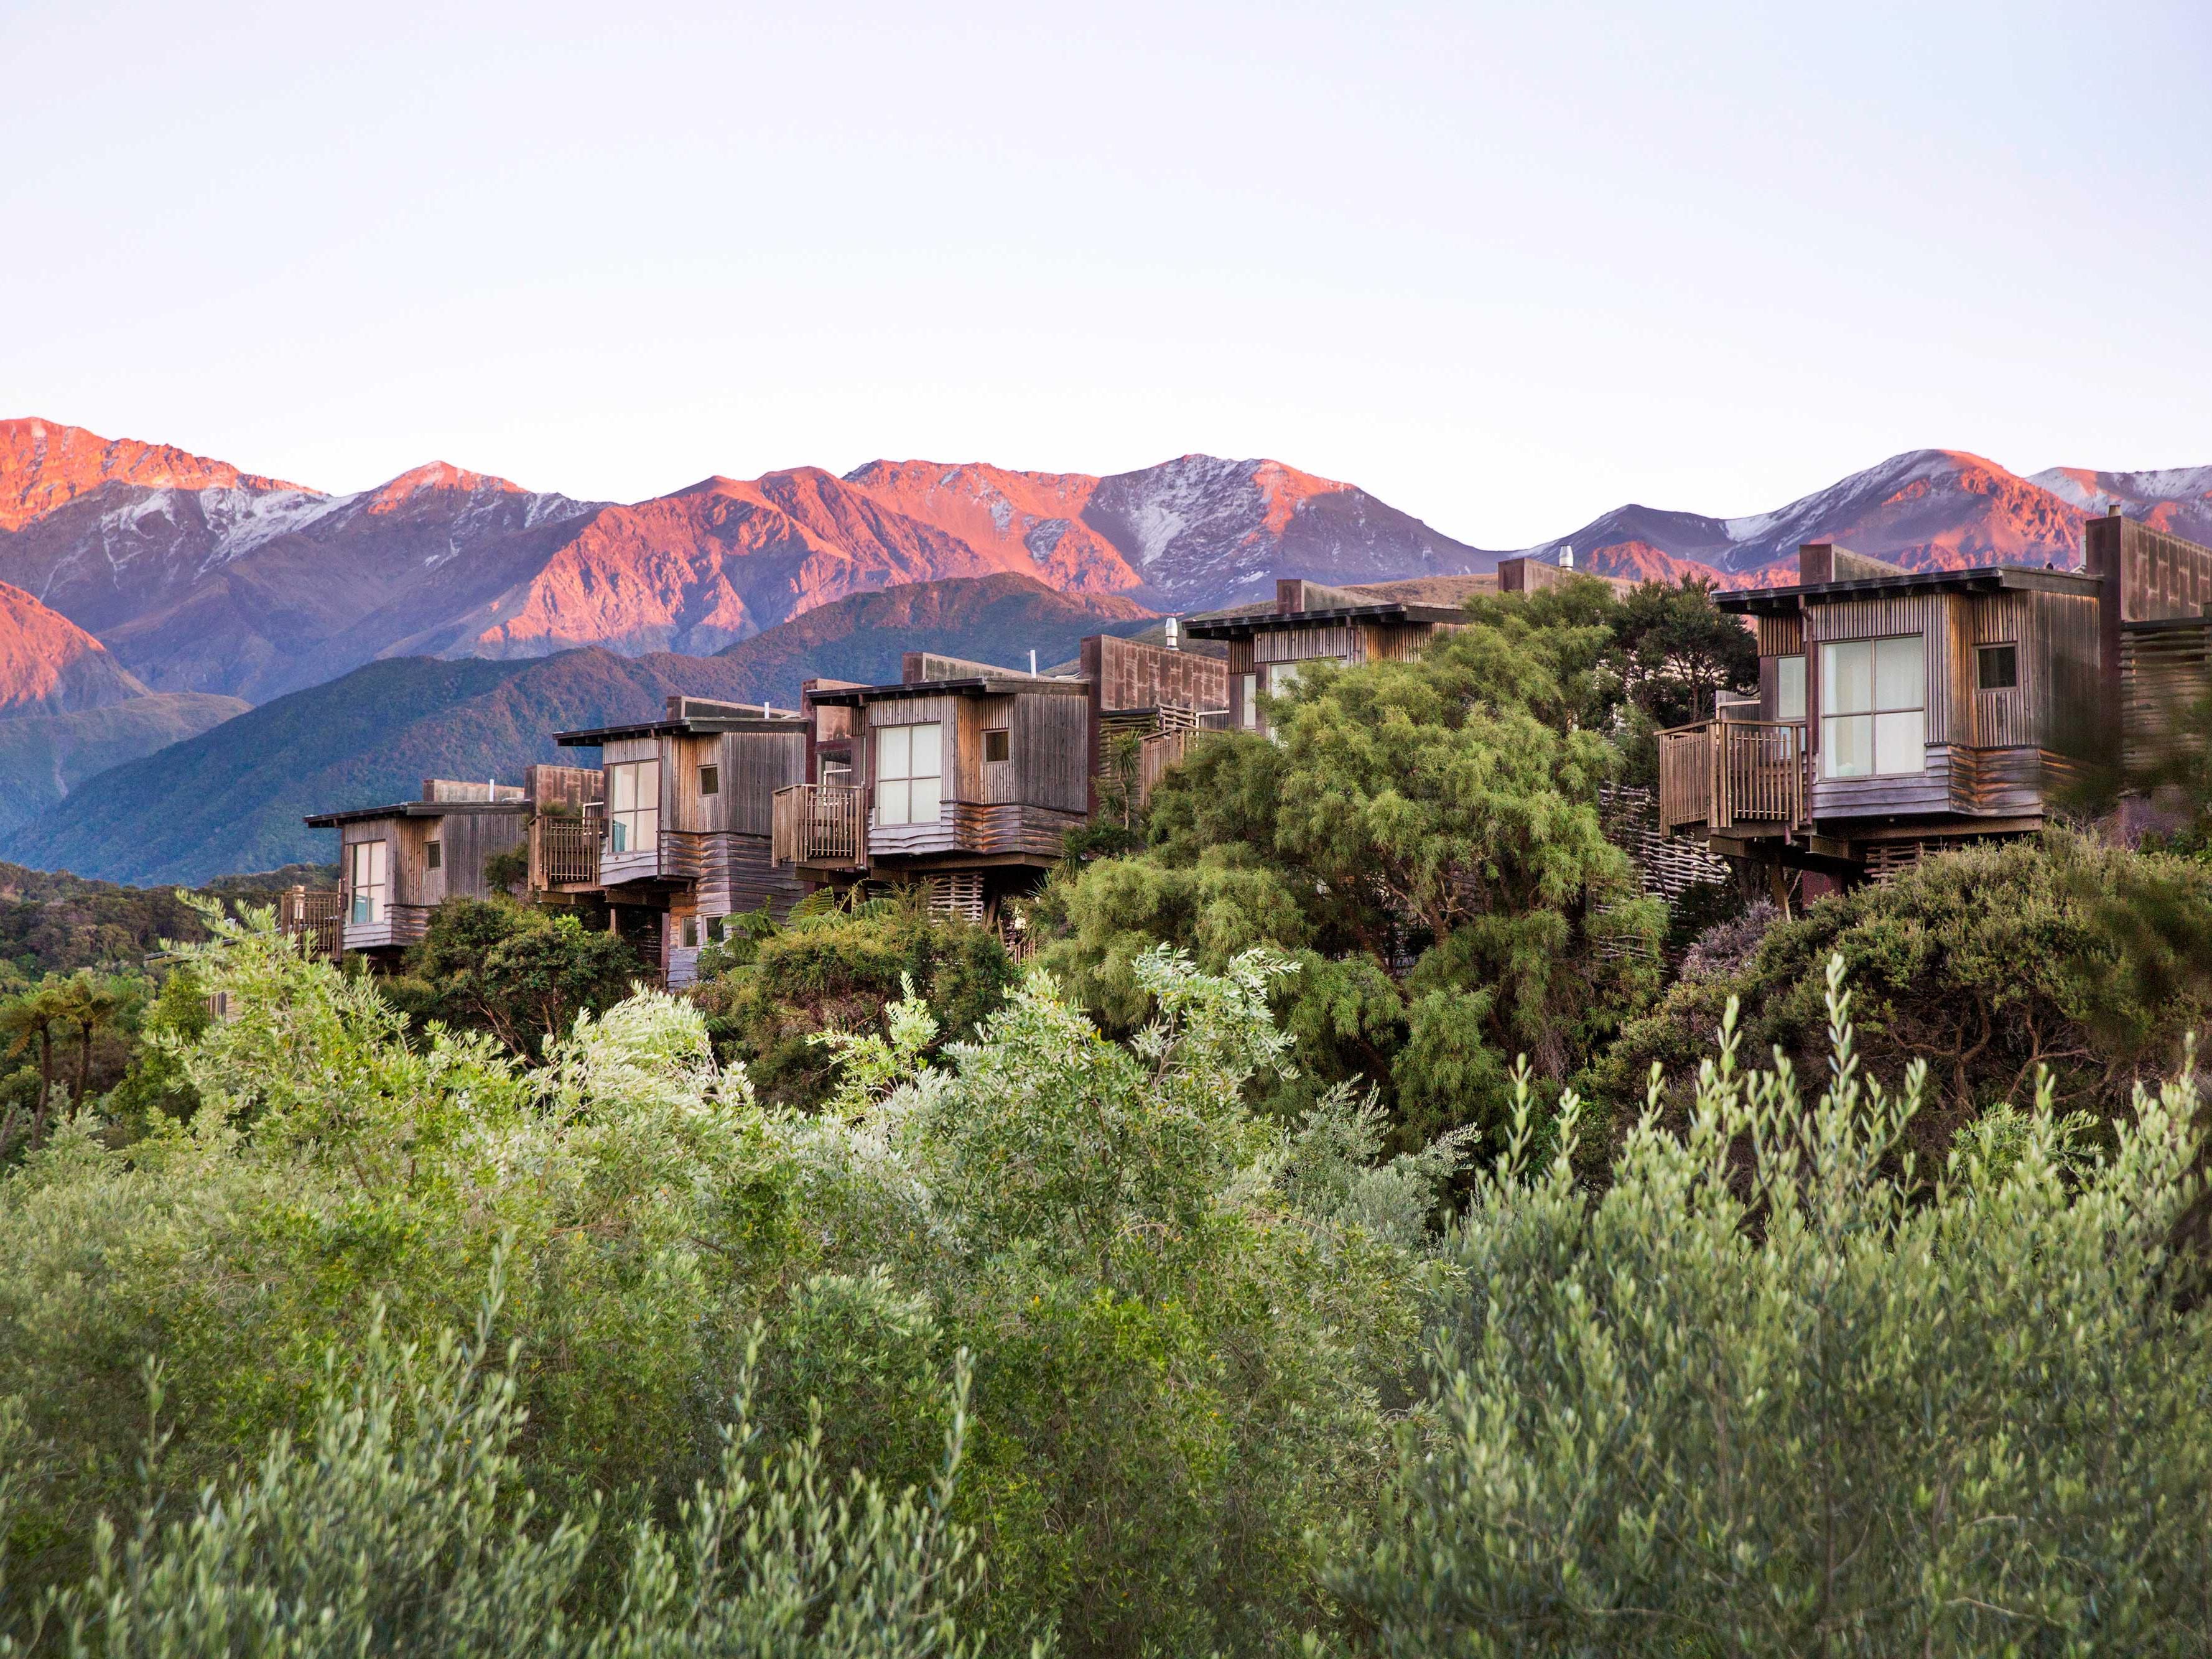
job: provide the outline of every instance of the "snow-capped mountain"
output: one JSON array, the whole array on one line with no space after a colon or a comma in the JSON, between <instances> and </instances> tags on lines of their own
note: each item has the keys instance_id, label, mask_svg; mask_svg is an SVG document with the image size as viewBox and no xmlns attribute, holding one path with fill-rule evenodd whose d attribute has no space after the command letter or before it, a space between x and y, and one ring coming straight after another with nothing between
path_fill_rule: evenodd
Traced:
<instances>
[{"instance_id":1,"label":"snow-capped mountain","mask_svg":"<svg viewBox=\"0 0 2212 1659\"><path fill-rule=\"evenodd\" d=\"M230 693L258 699L342 673L469 598L508 586L559 539L548 532L595 507L434 462L370 490L336 496L170 450L106 440L46 421L0 422L0 473L19 522L0 529L0 576L97 635L155 690ZM44 475L58 461L66 465L59 483ZM103 471L85 458L115 458Z\"/></svg>"},{"instance_id":2,"label":"snow-capped mountain","mask_svg":"<svg viewBox=\"0 0 2212 1659\"><path fill-rule=\"evenodd\" d=\"M1550 555L1565 544L1575 547L1579 565L1610 574L1668 577L1699 565L1718 574L1728 585L1742 585L1794 571L1795 551L1803 542L1832 541L1911 568L1958 568L1992 562L2072 565L2081 558L2082 506L2039 483L1963 451L1909 451L1771 512L1728 519L1626 506L1530 551Z\"/></svg>"},{"instance_id":3,"label":"snow-capped mountain","mask_svg":"<svg viewBox=\"0 0 2212 1659\"><path fill-rule=\"evenodd\" d=\"M1155 610L1197 611L1266 593L1279 575L1342 583L1490 570L1500 555L1447 536L1355 487L1267 460L1191 455L1115 476L1024 472L976 463L876 460L840 477L808 466L742 480L719 477L635 504L585 502L436 463L355 495L330 495L163 447L112 440L46 421L0 422L0 575L101 640L122 665L154 689L269 698L393 654L528 658L586 644L625 652L713 653L834 599L904 583L1015 573L1073 594L1121 594ZM1528 551L1548 555L1571 543L1584 568L1653 579L1711 572L1733 586L1786 580L1801 542L1828 539L1914 568L1996 561L2066 566L2078 560L2084 514L2112 504L2185 535L2212 540L2212 468L2132 473L2057 469L2027 478L1962 451L1907 452L1770 512L1728 518L1629 504Z\"/></svg>"},{"instance_id":4,"label":"snow-capped mountain","mask_svg":"<svg viewBox=\"0 0 2212 1659\"><path fill-rule=\"evenodd\" d=\"M2142 520L2158 529L2203 544L2212 544L2212 466L2128 472L2102 471L2087 469L2053 468L2031 475L2029 480L2087 514L2101 514L2117 502L2125 516Z\"/></svg>"},{"instance_id":5,"label":"snow-capped mountain","mask_svg":"<svg viewBox=\"0 0 2212 1659\"><path fill-rule=\"evenodd\" d=\"M1109 478L916 461L871 463L842 477L807 467L743 480L718 477L637 504L586 503L437 464L360 494L335 495L244 473L228 465L31 420L0 423L0 453L18 521L0 530L0 580L14 581L103 639L155 688L233 694L258 700L324 680L381 655L534 656L588 643L624 651L714 652L830 600L910 581L1016 573L1076 594L1126 593L1155 608L1195 609L1265 591L1279 573L1342 581L1491 568L1497 556L1454 541L1357 489L1271 462L1191 456Z\"/></svg>"}]
</instances>

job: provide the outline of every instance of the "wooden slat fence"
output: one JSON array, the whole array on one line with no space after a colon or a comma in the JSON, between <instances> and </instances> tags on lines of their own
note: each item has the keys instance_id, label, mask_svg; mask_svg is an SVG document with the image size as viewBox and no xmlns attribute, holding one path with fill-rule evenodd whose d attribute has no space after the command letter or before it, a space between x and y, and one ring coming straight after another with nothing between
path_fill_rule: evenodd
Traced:
<instances>
[{"instance_id":1,"label":"wooden slat fence","mask_svg":"<svg viewBox=\"0 0 2212 1659\"><path fill-rule=\"evenodd\" d=\"M1726 720L1674 729L1660 734L1660 825L1663 834L1692 825L1722 830L1747 823L1778 823L1791 830L1806 823L1807 760L1804 723Z\"/></svg>"},{"instance_id":2,"label":"wooden slat fence","mask_svg":"<svg viewBox=\"0 0 2212 1659\"><path fill-rule=\"evenodd\" d=\"M531 885L535 890L548 890L566 886L593 886L599 881L605 820L598 817L567 817L540 814L532 818L530 845Z\"/></svg>"},{"instance_id":3,"label":"wooden slat fence","mask_svg":"<svg viewBox=\"0 0 2212 1659\"><path fill-rule=\"evenodd\" d=\"M774 798L770 854L775 864L804 863L841 868L865 868L867 852L867 791L861 787L799 783L776 791Z\"/></svg>"}]
</instances>

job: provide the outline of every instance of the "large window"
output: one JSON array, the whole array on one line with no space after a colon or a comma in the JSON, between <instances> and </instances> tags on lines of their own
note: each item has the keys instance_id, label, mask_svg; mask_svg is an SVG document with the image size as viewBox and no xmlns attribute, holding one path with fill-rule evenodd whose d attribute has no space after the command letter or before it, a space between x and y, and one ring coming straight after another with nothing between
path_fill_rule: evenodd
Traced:
<instances>
[{"instance_id":1,"label":"large window","mask_svg":"<svg viewBox=\"0 0 2212 1659\"><path fill-rule=\"evenodd\" d=\"M937 822L942 793L942 725L934 723L879 727L874 732L876 756L876 823L884 826Z\"/></svg>"},{"instance_id":2,"label":"large window","mask_svg":"<svg viewBox=\"0 0 2212 1659\"><path fill-rule=\"evenodd\" d=\"M609 825L608 852L617 854L654 849L658 842L659 793L659 763L657 759L612 764L606 768Z\"/></svg>"},{"instance_id":3,"label":"large window","mask_svg":"<svg viewBox=\"0 0 2212 1659\"><path fill-rule=\"evenodd\" d=\"M347 919L349 925L372 925L383 921L386 916L387 890L387 845L383 840L352 843L349 848L349 902Z\"/></svg>"},{"instance_id":4,"label":"large window","mask_svg":"<svg viewBox=\"0 0 2212 1659\"><path fill-rule=\"evenodd\" d=\"M1778 657L1775 660L1776 720L1786 721L1804 720L1807 713L1806 659L1802 654Z\"/></svg>"},{"instance_id":5,"label":"large window","mask_svg":"<svg viewBox=\"0 0 2212 1659\"><path fill-rule=\"evenodd\" d=\"M1824 777L1843 779L1918 773L1924 769L1925 715L1925 665L1923 637L1917 635L1875 641L1830 643L1821 646L1821 741Z\"/></svg>"}]
</instances>

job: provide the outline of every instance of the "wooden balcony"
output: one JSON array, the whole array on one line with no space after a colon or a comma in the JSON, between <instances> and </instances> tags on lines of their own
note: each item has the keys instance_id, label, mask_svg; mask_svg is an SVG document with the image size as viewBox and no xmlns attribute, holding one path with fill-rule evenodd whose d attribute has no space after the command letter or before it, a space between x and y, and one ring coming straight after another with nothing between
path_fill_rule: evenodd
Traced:
<instances>
[{"instance_id":1,"label":"wooden balcony","mask_svg":"<svg viewBox=\"0 0 2212 1659\"><path fill-rule=\"evenodd\" d=\"M804 784L781 787L774 795L771 829L771 860L775 865L797 864L830 869L863 869L867 864L867 789L853 786Z\"/></svg>"},{"instance_id":2,"label":"wooden balcony","mask_svg":"<svg viewBox=\"0 0 2212 1659\"><path fill-rule=\"evenodd\" d=\"M599 884L605 819L595 816L572 818L540 814L532 818L530 842L530 886L545 891L596 887Z\"/></svg>"},{"instance_id":3,"label":"wooden balcony","mask_svg":"<svg viewBox=\"0 0 2212 1659\"><path fill-rule=\"evenodd\" d=\"M1808 763L1805 723L1723 719L1659 733L1659 817L1662 834L1692 827L1711 831L1759 830L1790 834L1807 826Z\"/></svg>"},{"instance_id":4,"label":"wooden balcony","mask_svg":"<svg viewBox=\"0 0 2212 1659\"><path fill-rule=\"evenodd\" d=\"M338 888L312 889L295 884L277 896L277 928L287 938L296 941L301 953L311 960L337 961L342 955L340 932L344 897Z\"/></svg>"}]
</instances>

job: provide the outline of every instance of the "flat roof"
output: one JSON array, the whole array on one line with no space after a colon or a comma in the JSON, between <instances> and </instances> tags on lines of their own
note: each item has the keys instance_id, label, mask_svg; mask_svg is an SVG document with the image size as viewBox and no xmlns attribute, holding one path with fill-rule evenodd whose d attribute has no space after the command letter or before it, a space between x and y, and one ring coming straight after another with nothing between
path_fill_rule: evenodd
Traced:
<instances>
[{"instance_id":1,"label":"flat roof","mask_svg":"<svg viewBox=\"0 0 2212 1659\"><path fill-rule=\"evenodd\" d=\"M1287 612L1264 611L1188 620L1182 631L1189 637L1205 639L1240 638L1271 629L1357 622L1449 623L1467 620L1466 612L1457 607L1395 602Z\"/></svg>"},{"instance_id":2,"label":"flat roof","mask_svg":"<svg viewBox=\"0 0 2212 1659\"><path fill-rule=\"evenodd\" d=\"M1002 696L1024 692L1088 696L1089 682L1079 679L1056 679L1022 675L1004 678L979 677L818 690L809 694L815 706L850 706L906 698L941 696Z\"/></svg>"},{"instance_id":3,"label":"flat roof","mask_svg":"<svg viewBox=\"0 0 2212 1659\"><path fill-rule=\"evenodd\" d=\"M590 728L556 732L553 738L557 745L573 747L599 747L611 741L668 735L703 736L754 732L805 732L805 717L796 711L766 716L720 718L696 716L677 720L665 719L601 728Z\"/></svg>"},{"instance_id":4,"label":"flat roof","mask_svg":"<svg viewBox=\"0 0 2212 1659\"><path fill-rule=\"evenodd\" d=\"M309 816L302 820L307 827L329 828L359 821L393 817L433 817L455 814L504 814L526 811L532 805L527 799L520 799L499 801L409 801L386 805L358 808Z\"/></svg>"},{"instance_id":5,"label":"flat roof","mask_svg":"<svg viewBox=\"0 0 2212 1659\"><path fill-rule=\"evenodd\" d=\"M2014 565L1994 565L1957 570L1910 572L1826 583L1725 591L1713 596L1716 607L1731 612L1783 614L1812 605L1888 592L2030 591L2094 595L2102 590L2103 578L2077 571L2061 571Z\"/></svg>"}]
</instances>

